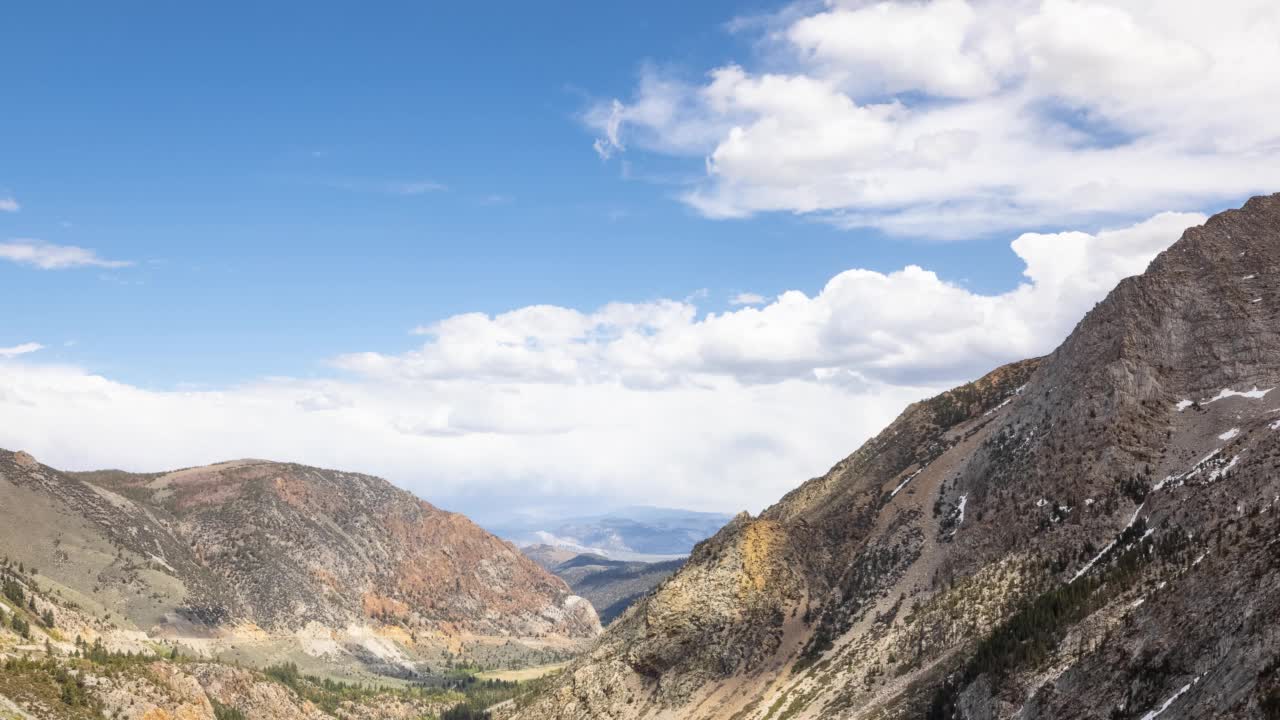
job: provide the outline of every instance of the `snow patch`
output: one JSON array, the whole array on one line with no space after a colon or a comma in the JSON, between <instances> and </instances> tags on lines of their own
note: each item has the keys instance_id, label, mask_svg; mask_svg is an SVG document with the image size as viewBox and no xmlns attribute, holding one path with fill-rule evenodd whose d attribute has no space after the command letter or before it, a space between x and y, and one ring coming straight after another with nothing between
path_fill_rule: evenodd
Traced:
<instances>
[{"instance_id":1,"label":"snow patch","mask_svg":"<svg viewBox=\"0 0 1280 720\"><path fill-rule=\"evenodd\" d=\"M922 467L904 479L891 493L891 497L896 496L908 483L922 472L926 468Z\"/></svg>"},{"instance_id":2,"label":"snow patch","mask_svg":"<svg viewBox=\"0 0 1280 720\"><path fill-rule=\"evenodd\" d=\"M1175 406L1176 412L1181 412L1195 404L1194 401L1187 399L1183 399L1178 402Z\"/></svg>"},{"instance_id":3,"label":"snow patch","mask_svg":"<svg viewBox=\"0 0 1280 720\"><path fill-rule=\"evenodd\" d=\"M1220 390L1218 394L1212 398L1201 403L1206 404L1232 397L1240 397L1252 399L1261 399L1276 388L1260 389L1255 385L1251 390L1245 391L1237 391L1227 388Z\"/></svg>"},{"instance_id":4,"label":"snow patch","mask_svg":"<svg viewBox=\"0 0 1280 720\"><path fill-rule=\"evenodd\" d=\"M1192 682L1187 684L1182 687L1170 697L1157 709L1149 712L1140 719L1142 720L1154 720L1172 705L1175 701L1189 690L1201 678L1198 675Z\"/></svg>"},{"instance_id":5,"label":"snow patch","mask_svg":"<svg viewBox=\"0 0 1280 720\"><path fill-rule=\"evenodd\" d=\"M1250 274L1243 277L1242 280L1249 280L1257 278L1256 274Z\"/></svg>"},{"instance_id":6,"label":"snow patch","mask_svg":"<svg viewBox=\"0 0 1280 720\"><path fill-rule=\"evenodd\" d=\"M961 525L964 521L966 504L967 504L967 494L960 496L957 508L958 513L957 526Z\"/></svg>"},{"instance_id":7,"label":"snow patch","mask_svg":"<svg viewBox=\"0 0 1280 720\"><path fill-rule=\"evenodd\" d=\"M1105 546L1076 573L1068 583L1074 582L1083 576L1104 556L1115 546L1117 540L1113 539ZM1146 503L1144 502L1136 508L1133 515L1130 520L1122 530L1117 533L1117 538L1136 523L1140 513Z\"/></svg>"},{"instance_id":8,"label":"snow patch","mask_svg":"<svg viewBox=\"0 0 1280 720\"><path fill-rule=\"evenodd\" d=\"M1232 428L1227 431L1219 435L1218 438L1223 441L1228 441L1239 435L1241 429L1237 428Z\"/></svg>"},{"instance_id":9,"label":"snow patch","mask_svg":"<svg viewBox=\"0 0 1280 720\"><path fill-rule=\"evenodd\" d=\"M1010 403L1014 398L1011 396L1002 401L1002 402L993 408L987 411L983 415L983 417L989 416L993 414L1001 409Z\"/></svg>"},{"instance_id":10,"label":"snow patch","mask_svg":"<svg viewBox=\"0 0 1280 720\"><path fill-rule=\"evenodd\" d=\"M1211 482L1226 476L1229 471L1237 464L1240 456L1236 455L1232 459L1229 464L1221 468L1216 468L1210 472L1208 479Z\"/></svg>"}]
</instances>

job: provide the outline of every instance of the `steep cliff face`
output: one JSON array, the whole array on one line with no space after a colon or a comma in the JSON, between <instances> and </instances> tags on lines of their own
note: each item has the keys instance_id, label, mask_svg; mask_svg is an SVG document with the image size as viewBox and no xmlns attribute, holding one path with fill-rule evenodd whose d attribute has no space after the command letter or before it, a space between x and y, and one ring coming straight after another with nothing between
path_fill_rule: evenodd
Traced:
<instances>
[{"instance_id":1,"label":"steep cliff face","mask_svg":"<svg viewBox=\"0 0 1280 720\"><path fill-rule=\"evenodd\" d=\"M590 605L514 548L457 514L445 512L375 477L296 465L248 460L159 474L131 474L114 471L68 474L43 466L24 453L0 452L0 546L7 555L38 565L43 575L102 611L118 613L142 631L217 654L260 644L274 652L289 645L317 660L351 661L376 672L413 675L419 659L437 663L454 654L495 663L529 661L567 654L599 633L599 623Z\"/></svg>"},{"instance_id":2,"label":"steep cliff face","mask_svg":"<svg viewBox=\"0 0 1280 720\"><path fill-rule=\"evenodd\" d=\"M1162 717L1269 717L1280 704L1280 641L1270 629L1280 617L1280 563L1276 543L1280 448L1280 318L1280 196L1258 198L1189 230L1141 276L1123 281L1051 356L1002 367L980 380L908 408L892 425L822 477L801 486L756 518L742 516L697 549L684 568L610 628L595 651L570 667L556 687L518 713L521 718L725 718L942 717L989 718L1141 717L1163 707Z\"/></svg>"}]
</instances>

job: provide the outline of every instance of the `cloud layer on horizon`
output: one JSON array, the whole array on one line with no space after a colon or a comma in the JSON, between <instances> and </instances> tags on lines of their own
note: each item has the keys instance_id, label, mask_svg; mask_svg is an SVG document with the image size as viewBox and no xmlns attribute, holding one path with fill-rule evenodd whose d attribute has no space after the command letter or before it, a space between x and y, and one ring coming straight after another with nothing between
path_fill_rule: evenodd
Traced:
<instances>
[{"instance_id":1,"label":"cloud layer on horizon","mask_svg":"<svg viewBox=\"0 0 1280 720\"><path fill-rule=\"evenodd\" d=\"M1164 213L1130 226L1097 233L1021 234L1010 246L1025 264L1024 281L1004 294L976 294L916 265L888 274L855 268L838 274L813 296L797 290L724 312L700 313L695 300L613 303L591 312L537 305L493 316L476 313L453 316L421 327L422 347L403 354L352 353L333 360L347 374L322 380L268 379L215 392L158 391L123 384L76 367L39 362L34 342L14 349L0 363L0 446L26 449L47 463L71 469L106 467L149 471L248 456L290 460L380 474L431 499L464 509L499 498L602 498L613 504L665 504L712 510L760 509L799 482L820 473L886 424L907 404L1014 359L1048 352L1121 278L1138 273L1201 215Z\"/></svg>"}]
</instances>

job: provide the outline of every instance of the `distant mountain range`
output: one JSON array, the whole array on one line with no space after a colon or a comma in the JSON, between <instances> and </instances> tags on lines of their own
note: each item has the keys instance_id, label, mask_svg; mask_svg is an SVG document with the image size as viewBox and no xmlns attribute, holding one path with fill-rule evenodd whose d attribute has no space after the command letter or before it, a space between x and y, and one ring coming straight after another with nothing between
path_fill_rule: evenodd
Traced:
<instances>
[{"instance_id":1,"label":"distant mountain range","mask_svg":"<svg viewBox=\"0 0 1280 720\"><path fill-rule=\"evenodd\" d=\"M576 554L572 551L547 545L536 545L522 548L523 552L539 564L565 581L575 593L589 600L596 609L602 623L607 625L683 565L684 559L650 562L616 560L589 553Z\"/></svg>"},{"instance_id":2,"label":"distant mountain range","mask_svg":"<svg viewBox=\"0 0 1280 720\"><path fill-rule=\"evenodd\" d=\"M514 519L488 524L491 531L522 546L543 545L602 556L610 559L648 562L670 560L688 555L697 543L711 536L728 522L732 515L653 507L638 506L623 508L603 514L557 519Z\"/></svg>"}]
</instances>

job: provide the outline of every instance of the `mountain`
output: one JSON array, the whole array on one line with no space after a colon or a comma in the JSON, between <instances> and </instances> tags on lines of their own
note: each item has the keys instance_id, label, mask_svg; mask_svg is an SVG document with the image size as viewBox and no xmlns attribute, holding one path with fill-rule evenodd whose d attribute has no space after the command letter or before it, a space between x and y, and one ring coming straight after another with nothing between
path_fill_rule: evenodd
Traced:
<instances>
[{"instance_id":1,"label":"mountain","mask_svg":"<svg viewBox=\"0 0 1280 720\"><path fill-rule=\"evenodd\" d=\"M586 553L562 557L570 552L544 545L522 548L524 553L567 583L574 593L590 601L604 624L610 623L631 605L680 568L685 563L683 559L655 562L621 561Z\"/></svg>"},{"instance_id":2,"label":"mountain","mask_svg":"<svg viewBox=\"0 0 1280 720\"><path fill-rule=\"evenodd\" d=\"M278 661L260 670L181 653L181 647L139 632L123 632L111 616L96 615L47 582L35 568L7 558L0 558L0 717L4 720L239 720L420 720L427 718L486 717L476 710L519 697L529 689L516 683L483 680L462 669L411 683L352 683L302 672L295 663Z\"/></svg>"},{"instance_id":3,"label":"mountain","mask_svg":"<svg viewBox=\"0 0 1280 720\"><path fill-rule=\"evenodd\" d=\"M1005 366L974 382L908 407L891 425L821 477L809 480L755 518L743 513L695 550L683 568L611 625L592 652L572 663L548 691L510 713L521 720L655 718L793 719L810 718L1135 718L1275 718L1280 706L1280 435L1280 195L1259 198L1188 230L1140 276L1126 279L1086 316L1052 355Z\"/></svg>"},{"instance_id":4,"label":"mountain","mask_svg":"<svg viewBox=\"0 0 1280 720\"><path fill-rule=\"evenodd\" d=\"M731 515L652 507L629 507L603 514L548 521L541 519L519 519L496 523L490 526L491 531L520 545L544 545L617 559L653 562L674 559L688 554L695 544L711 536L731 519Z\"/></svg>"},{"instance_id":5,"label":"mountain","mask_svg":"<svg viewBox=\"0 0 1280 720\"><path fill-rule=\"evenodd\" d=\"M542 544L525 546L521 548L522 552L545 570L552 571L561 564L577 557L581 554L569 549Z\"/></svg>"},{"instance_id":6,"label":"mountain","mask_svg":"<svg viewBox=\"0 0 1280 720\"><path fill-rule=\"evenodd\" d=\"M511 545L486 532L461 515L442 511L376 477L291 464L244 460L165 473L137 474L114 471L66 473L47 467L25 453L0 451L0 553L39 569L38 581L97 617L112 618L121 636L140 633L202 656L240 660L255 666L288 658L316 671L419 677L459 659L494 667L560 660L590 642L601 628L592 607Z\"/></svg>"}]
</instances>

